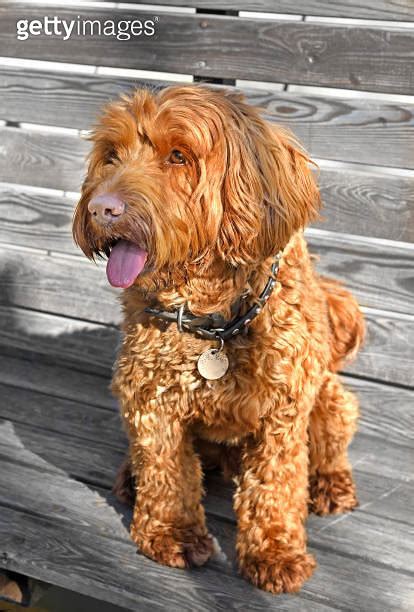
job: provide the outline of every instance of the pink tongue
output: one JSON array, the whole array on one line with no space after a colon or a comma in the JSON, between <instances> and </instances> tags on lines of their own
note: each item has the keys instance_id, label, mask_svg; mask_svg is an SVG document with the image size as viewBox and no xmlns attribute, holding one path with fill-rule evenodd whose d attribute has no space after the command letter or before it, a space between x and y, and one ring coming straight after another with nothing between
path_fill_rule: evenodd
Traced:
<instances>
[{"instance_id":1,"label":"pink tongue","mask_svg":"<svg viewBox=\"0 0 414 612\"><path fill-rule=\"evenodd\" d=\"M126 288L132 285L137 277L143 269L147 258L147 252L131 242L124 240L120 240L115 245L111 251L107 265L106 271L109 282L112 286Z\"/></svg>"}]
</instances>

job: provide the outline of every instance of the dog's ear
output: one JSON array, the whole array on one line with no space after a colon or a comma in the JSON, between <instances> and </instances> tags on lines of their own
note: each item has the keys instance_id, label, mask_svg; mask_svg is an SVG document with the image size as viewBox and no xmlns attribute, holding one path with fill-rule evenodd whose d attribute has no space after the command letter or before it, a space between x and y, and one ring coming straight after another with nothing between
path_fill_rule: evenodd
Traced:
<instances>
[{"instance_id":1,"label":"dog's ear","mask_svg":"<svg viewBox=\"0 0 414 612\"><path fill-rule=\"evenodd\" d=\"M257 146L258 165L263 185L264 195L265 218L262 227L262 244L265 253L273 254L275 247L279 250L286 245L293 233L304 227L309 223L317 218L321 204L320 194L311 165L316 166L294 138L291 133L279 127L270 124L263 121L263 139L259 139Z\"/></svg>"},{"instance_id":2,"label":"dog's ear","mask_svg":"<svg viewBox=\"0 0 414 612\"><path fill-rule=\"evenodd\" d=\"M233 102L237 108L237 128L226 130L227 156L227 169L223 184L223 219L219 242L219 247L223 256L233 264L257 262L276 253L285 246L293 233L306 225L317 216L320 205L320 195L310 165L311 161L290 133L265 121L256 109L236 98Z\"/></svg>"}]
</instances>

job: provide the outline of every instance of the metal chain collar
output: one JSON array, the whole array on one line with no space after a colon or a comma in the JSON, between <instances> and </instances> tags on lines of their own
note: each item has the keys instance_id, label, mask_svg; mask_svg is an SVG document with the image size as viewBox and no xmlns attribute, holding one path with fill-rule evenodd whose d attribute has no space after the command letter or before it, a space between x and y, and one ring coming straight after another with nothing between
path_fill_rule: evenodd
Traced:
<instances>
[{"instance_id":1,"label":"metal chain collar","mask_svg":"<svg viewBox=\"0 0 414 612\"><path fill-rule=\"evenodd\" d=\"M148 307L144 309L146 313L157 318L171 322L176 322L179 332L191 332L196 334L203 338L211 340L218 340L223 347L224 342L244 331L255 317L260 313L270 296L277 281L277 275L279 268L279 263L281 256L281 251L276 256L271 268L271 273L263 290L253 306L242 316L237 315L228 322L218 313L213 313L204 317L199 317L186 310L184 304L178 309L174 311L159 310L155 308ZM248 296L244 293L236 302L240 309L240 302Z\"/></svg>"}]
</instances>

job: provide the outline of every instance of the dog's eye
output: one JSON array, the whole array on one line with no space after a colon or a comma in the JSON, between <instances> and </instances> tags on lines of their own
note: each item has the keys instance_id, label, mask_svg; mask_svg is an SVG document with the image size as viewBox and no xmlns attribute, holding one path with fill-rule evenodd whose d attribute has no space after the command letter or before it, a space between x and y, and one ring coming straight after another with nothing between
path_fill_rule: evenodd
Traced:
<instances>
[{"instance_id":1,"label":"dog's eye","mask_svg":"<svg viewBox=\"0 0 414 612\"><path fill-rule=\"evenodd\" d=\"M170 154L169 158L168 159L169 163L179 165L183 165L186 163L186 159L183 153L177 149L173 149Z\"/></svg>"},{"instance_id":2,"label":"dog's eye","mask_svg":"<svg viewBox=\"0 0 414 612\"><path fill-rule=\"evenodd\" d=\"M120 161L119 157L114 149L112 149L107 153L106 158L106 163L108 164L112 164Z\"/></svg>"}]
</instances>

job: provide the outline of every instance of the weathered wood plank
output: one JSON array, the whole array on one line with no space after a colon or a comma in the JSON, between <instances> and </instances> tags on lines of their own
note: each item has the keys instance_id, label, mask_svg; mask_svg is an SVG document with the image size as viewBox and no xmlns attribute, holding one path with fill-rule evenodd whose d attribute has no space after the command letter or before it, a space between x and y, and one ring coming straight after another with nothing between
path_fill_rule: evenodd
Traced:
<instances>
[{"instance_id":1,"label":"weathered wood plank","mask_svg":"<svg viewBox=\"0 0 414 612\"><path fill-rule=\"evenodd\" d=\"M135 37L121 43L114 37L100 36L74 36L63 42L54 35L30 37L22 43L16 38L16 21L27 18L28 6L12 4L8 7L0 6L0 18L3 33L0 42L0 55L10 57L24 57L34 59L86 63L96 65L108 64L117 67L191 73L197 76L250 79L389 92L414 93L413 49L414 33L408 29L354 26L242 18L238 17L164 13L156 25L156 35L152 37ZM75 20L81 12L82 18L119 21L136 19L139 13L88 8L84 11L62 7L29 5L32 19L59 14L60 19ZM142 18L153 18L153 12L142 11ZM254 44L255 54L250 53Z\"/></svg>"},{"instance_id":2,"label":"weathered wood plank","mask_svg":"<svg viewBox=\"0 0 414 612\"><path fill-rule=\"evenodd\" d=\"M107 488L89 485L71 478L52 464L43 464L37 456L33 456L25 449L21 449L16 445L9 444L10 457L2 459L2 469L0 473L0 515L4 507L10 507L23 512L36 503L36 512L48 517L54 524L71 525L85 531L117 539L125 539L126 531L125 525L120 521L120 515L124 507Z\"/></svg>"},{"instance_id":3,"label":"weathered wood plank","mask_svg":"<svg viewBox=\"0 0 414 612\"><path fill-rule=\"evenodd\" d=\"M380 101L304 95L253 89L242 89L250 103L263 107L269 120L292 129L312 155L322 158L380 165L413 168L414 164L414 116L412 104L390 103ZM79 75L46 71L6 68L0 69L0 119L15 122L26 122L82 129L90 129L103 105L123 92L142 86L157 88L168 83L157 81L148 82L97 75ZM383 146L378 147L379 138ZM60 112L63 106L66 113Z\"/></svg>"},{"instance_id":4,"label":"weathered wood plank","mask_svg":"<svg viewBox=\"0 0 414 612\"><path fill-rule=\"evenodd\" d=\"M310 251L320 256L316 264L316 268L320 273L343 281L349 289L353 291L358 298L362 306L384 310L389 310L408 314L412 314L414 310L414 275L413 271L414 257L414 249L410 246L396 246L385 241L364 240L357 237L318 231L310 228L306 233Z\"/></svg>"},{"instance_id":5,"label":"weathered wood plank","mask_svg":"<svg viewBox=\"0 0 414 612\"><path fill-rule=\"evenodd\" d=\"M411 571L414 555L414 544L413 539L407 536L407 525L387 520L368 513L358 512L352 512L344 520L335 522L334 520L328 525L322 526L314 517L309 521L310 545L316 546L316 544L335 548L345 554L360 556L368 560L375 559L376 562L392 567L396 570ZM393 493L395 486L390 489L389 494ZM380 532L382 537L377 537Z\"/></svg>"},{"instance_id":6,"label":"weathered wood plank","mask_svg":"<svg viewBox=\"0 0 414 612\"><path fill-rule=\"evenodd\" d=\"M392 444L413 448L414 436L414 391L350 377L344 376L342 380L345 386L355 392L359 398L360 408L359 431L374 438L388 441ZM398 403L398 409L394 408Z\"/></svg>"},{"instance_id":7,"label":"weathered wood plank","mask_svg":"<svg viewBox=\"0 0 414 612\"><path fill-rule=\"evenodd\" d=\"M12 422L46 430L59 436L70 436L79 441L102 443L110 448L121 452L125 449L127 442L123 429L119 412L115 407L110 410L69 399L60 398L38 391L17 388L0 383L0 396L6 400L0 408L0 417ZM94 384L101 385L109 382L97 378ZM66 445L63 437L60 443ZM397 424L401 427L402 423Z\"/></svg>"},{"instance_id":8,"label":"weathered wood plank","mask_svg":"<svg viewBox=\"0 0 414 612\"><path fill-rule=\"evenodd\" d=\"M18 128L2 127L0 131L0 181L72 191L80 191L82 179L85 169L85 157L90 146L84 141L74 136L61 133L57 134L45 132L23 130Z\"/></svg>"},{"instance_id":9,"label":"weathered wood plank","mask_svg":"<svg viewBox=\"0 0 414 612\"><path fill-rule=\"evenodd\" d=\"M322 167L320 173L320 183L323 206L321 215L322 220L314 225L322 229L339 232L398 241L414 242L414 177L394 176L379 172L369 172L343 168L339 169L327 168ZM364 148L364 139L361 137L360 148Z\"/></svg>"},{"instance_id":10,"label":"weathered wood plank","mask_svg":"<svg viewBox=\"0 0 414 612\"><path fill-rule=\"evenodd\" d=\"M157 5L188 7L194 7L202 9L247 11L258 12L269 12L334 17L410 21L414 20L411 0L376 0L374 4L371 0L341 0L333 2L329 0L298 0L293 3L289 0L161 0L157 1ZM125 3L148 4L147 0L125 0Z\"/></svg>"},{"instance_id":11,"label":"weathered wood plank","mask_svg":"<svg viewBox=\"0 0 414 612\"><path fill-rule=\"evenodd\" d=\"M5 352L2 347L0 354L0 379L2 383L21 389L26 389L41 392L59 398L67 399L99 407L109 408L115 411L117 409L115 399L111 397L109 389L109 374L107 369L104 376L98 376L88 371L76 369L72 364L68 365L64 355L61 359L52 354L51 362L45 361L44 356L40 359L28 353L27 358L17 357Z\"/></svg>"},{"instance_id":12,"label":"weathered wood plank","mask_svg":"<svg viewBox=\"0 0 414 612\"><path fill-rule=\"evenodd\" d=\"M17 246L29 247L71 253L80 253L73 242L71 229L76 200L59 196L53 196L22 188L11 188L0 185L0 213L1 217L0 232L0 241L7 242Z\"/></svg>"},{"instance_id":13,"label":"weathered wood plank","mask_svg":"<svg viewBox=\"0 0 414 612\"><path fill-rule=\"evenodd\" d=\"M387 166L413 167L414 146L410 135L414 127L414 106L410 104L402 105L372 100L333 97L305 96L301 94L283 93L277 94L257 90L255 94L249 89L248 100L253 104L263 106L266 111L266 116L270 121L290 128L303 143L313 156L321 158ZM386 149L379 153L378 142L386 138ZM398 150L401 141L403 149Z\"/></svg>"},{"instance_id":14,"label":"weathered wood plank","mask_svg":"<svg viewBox=\"0 0 414 612\"><path fill-rule=\"evenodd\" d=\"M77 529L61 526L58 530L47 518L7 509L2 518L0 527L1 543L1 566L90 596L135 610L191 610L196 609L201 611L239 609L249 600L250 609L260 611L264 605L269 609L278 609L282 602L265 593L257 592L243 580L206 568L201 572L188 572L170 569L155 563L136 553L135 545L125 537L124 541L116 541L90 533L82 538ZM318 603L304 601L304 611L319 610ZM287 598L285 610L292 609Z\"/></svg>"},{"instance_id":15,"label":"weathered wood plank","mask_svg":"<svg viewBox=\"0 0 414 612\"><path fill-rule=\"evenodd\" d=\"M111 288L106 278L105 269L102 265L97 266L81 258L51 256L7 248L3 246L0 250L0 305L7 304L100 322L111 323L119 321L120 311L117 301L118 292Z\"/></svg>"},{"instance_id":16,"label":"weathered wood plank","mask_svg":"<svg viewBox=\"0 0 414 612\"><path fill-rule=\"evenodd\" d=\"M62 435L50 429L32 427L28 424L5 420L0 417L0 461L10 455L10 443L19 444L22 450L21 455L23 461L24 453L28 452L32 462L41 465L46 469L50 470L49 466L87 483L91 483L110 488L113 484L117 468L121 463L126 453L126 442L124 448L109 446L102 437L100 442ZM103 418L107 411L101 410ZM59 398L56 403L60 402Z\"/></svg>"},{"instance_id":17,"label":"weathered wood plank","mask_svg":"<svg viewBox=\"0 0 414 612\"><path fill-rule=\"evenodd\" d=\"M404 524L410 527L414 527L414 517L411 511L414 492L413 488L414 482L398 483L392 479L388 479L381 475L377 478L372 475L360 471L357 464L354 470L357 485L358 497L360 504L360 510L365 513L384 518L388 518ZM335 521L334 517L329 521Z\"/></svg>"},{"instance_id":18,"label":"weathered wood plank","mask_svg":"<svg viewBox=\"0 0 414 612\"><path fill-rule=\"evenodd\" d=\"M114 362L118 345L121 339L119 330L113 327L76 319L71 319L42 312L0 306L0 350L1 354L16 355L35 361L42 355L42 359L47 361L49 366L58 363L70 364L72 368L79 369L87 373L108 376Z\"/></svg>"},{"instance_id":19,"label":"weathered wood plank","mask_svg":"<svg viewBox=\"0 0 414 612\"><path fill-rule=\"evenodd\" d=\"M413 454L412 447L404 446L398 446L391 444L386 440L371 436L361 434L356 436L350 448L350 455L351 464L361 470L370 474L378 474L379 469L381 474L390 478L398 480L412 480L413 476L412 464L413 462Z\"/></svg>"},{"instance_id":20,"label":"weathered wood plank","mask_svg":"<svg viewBox=\"0 0 414 612\"><path fill-rule=\"evenodd\" d=\"M73 74L64 72L23 69L17 69L10 67L1 67L0 72L0 119L12 122L22 122L35 123L76 129L89 130L96 121L100 110L106 103L116 98L121 94L142 86L150 88L161 86L161 81L144 81L128 78L118 78L101 75L95 75ZM62 107L66 109L62 114Z\"/></svg>"},{"instance_id":21,"label":"weathered wood plank","mask_svg":"<svg viewBox=\"0 0 414 612\"><path fill-rule=\"evenodd\" d=\"M353 373L357 375L414 387L414 315L400 315L389 312L377 312L365 309L364 315L367 323L367 336L366 341L355 362L346 367L346 372Z\"/></svg>"}]
</instances>

